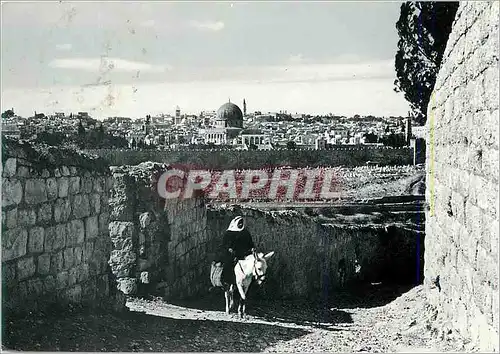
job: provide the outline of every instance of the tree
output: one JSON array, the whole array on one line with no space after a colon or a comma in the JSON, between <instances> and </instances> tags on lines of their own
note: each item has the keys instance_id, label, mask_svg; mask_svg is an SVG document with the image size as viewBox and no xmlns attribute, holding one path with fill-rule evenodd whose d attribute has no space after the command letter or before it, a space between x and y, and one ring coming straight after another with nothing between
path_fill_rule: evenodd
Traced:
<instances>
[{"instance_id":1,"label":"tree","mask_svg":"<svg viewBox=\"0 0 500 354\"><path fill-rule=\"evenodd\" d=\"M44 131L40 133L39 133L34 141L38 143L44 143L48 145L54 146L58 146L62 145L65 140L65 137L63 133L57 132L52 133L50 132Z\"/></svg>"},{"instance_id":2,"label":"tree","mask_svg":"<svg viewBox=\"0 0 500 354\"><path fill-rule=\"evenodd\" d=\"M394 82L396 92L403 92L405 99L409 102L418 123L425 125L427 108L441 63L448 39L459 3L455 2L425 2L406 2L401 5L399 19L395 25L399 35L398 48L395 58L395 66L397 78Z\"/></svg>"},{"instance_id":3,"label":"tree","mask_svg":"<svg viewBox=\"0 0 500 354\"><path fill-rule=\"evenodd\" d=\"M80 119L78 125L78 135L82 136L85 135L85 128L84 128L82 123Z\"/></svg>"},{"instance_id":4,"label":"tree","mask_svg":"<svg viewBox=\"0 0 500 354\"><path fill-rule=\"evenodd\" d=\"M364 134L365 142L370 143L377 143L378 141L378 136L372 133L366 133Z\"/></svg>"},{"instance_id":5,"label":"tree","mask_svg":"<svg viewBox=\"0 0 500 354\"><path fill-rule=\"evenodd\" d=\"M11 118L15 116L14 110L13 109L9 109L2 113L2 118L7 119L7 118Z\"/></svg>"},{"instance_id":6,"label":"tree","mask_svg":"<svg viewBox=\"0 0 500 354\"><path fill-rule=\"evenodd\" d=\"M296 149L296 145L295 141L288 141L286 145L288 149L292 150Z\"/></svg>"}]
</instances>

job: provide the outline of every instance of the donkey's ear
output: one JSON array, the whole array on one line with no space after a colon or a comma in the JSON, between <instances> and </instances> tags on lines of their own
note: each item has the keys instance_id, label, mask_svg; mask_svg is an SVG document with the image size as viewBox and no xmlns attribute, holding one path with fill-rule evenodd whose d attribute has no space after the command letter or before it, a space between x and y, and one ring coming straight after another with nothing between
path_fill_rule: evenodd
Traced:
<instances>
[{"instance_id":1,"label":"donkey's ear","mask_svg":"<svg viewBox=\"0 0 500 354\"><path fill-rule=\"evenodd\" d=\"M264 256L263 258L267 260L273 256L275 252L273 251L270 252L265 255Z\"/></svg>"}]
</instances>

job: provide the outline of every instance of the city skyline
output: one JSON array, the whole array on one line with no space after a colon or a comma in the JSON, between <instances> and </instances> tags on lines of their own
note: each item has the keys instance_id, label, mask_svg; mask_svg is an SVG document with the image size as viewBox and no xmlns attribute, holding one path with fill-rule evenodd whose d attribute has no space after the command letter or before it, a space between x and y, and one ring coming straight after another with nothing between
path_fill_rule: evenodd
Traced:
<instances>
[{"instance_id":1,"label":"city skyline","mask_svg":"<svg viewBox=\"0 0 500 354\"><path fill-rule=\"evenodd\" d=\"M406 115L409 107L403 96L393 91L394 71L393 59L397 42L396 24L400 3L371 2L303 3L86 3L4 3L2 11L2 106L4 110L13 107L20 115L31 115L35 111L51 113L57 111L87 111L95 117L120 116L140 117L147 114L172 113L178 104L186 114L215 109L229 99L240 106L246 98L249 111L281 111L317 114L396 116Z\"/></svg>"}]
</instances>

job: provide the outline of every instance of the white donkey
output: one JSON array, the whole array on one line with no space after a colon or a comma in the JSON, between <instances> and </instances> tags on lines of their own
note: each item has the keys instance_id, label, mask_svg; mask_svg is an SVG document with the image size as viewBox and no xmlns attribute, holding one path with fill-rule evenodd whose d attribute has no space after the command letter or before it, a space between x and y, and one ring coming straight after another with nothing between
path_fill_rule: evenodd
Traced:
<instances>
[{"instance_id":1,"label":"white donkey","mask_svg":"<svg viewBox=\"0 0 500 354\"><path fill-rule=\"evenodd\" d=\"M240 295L239 298L238 313L243 318L246 313L246 295L253 280L256 280L258 285L261 285L264 280L265 280L267 268L267 261L276 253L273 251L266 254L254 252L250 255L249 255L243 260L239 260L235 266L234 269L236 281L236 286ZM225 291L226 307L226 313L229 313L230 309L233 305L234 285L232 285Z\"/></svg>"}]
</instances>

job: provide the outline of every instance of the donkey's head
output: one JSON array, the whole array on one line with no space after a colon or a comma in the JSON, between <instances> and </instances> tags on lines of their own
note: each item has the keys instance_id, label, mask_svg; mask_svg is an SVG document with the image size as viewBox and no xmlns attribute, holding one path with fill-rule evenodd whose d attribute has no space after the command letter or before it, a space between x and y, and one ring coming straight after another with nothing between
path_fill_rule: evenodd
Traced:
<instances>
[{"instance_id":1,"label":"donkey's head","mask_svg":"<svg viewBox=\"0 0 500 354\"><path fill-rule=\"evenodd\" d=\"M253 253L254 259L253 276L259 285L260 285L265 281L267 268L267 260L271 258L274 254L275 252L273 251L268 253L264 255L263 253L257 253L255 250Z\"/></svg>"}]
</instances>

